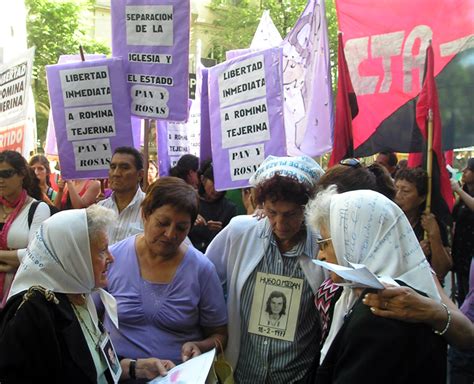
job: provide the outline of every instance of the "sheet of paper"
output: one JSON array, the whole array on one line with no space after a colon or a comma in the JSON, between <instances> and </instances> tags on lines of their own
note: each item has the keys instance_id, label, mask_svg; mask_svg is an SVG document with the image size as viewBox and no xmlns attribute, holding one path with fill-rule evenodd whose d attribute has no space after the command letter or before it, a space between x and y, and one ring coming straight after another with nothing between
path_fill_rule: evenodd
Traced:
<instances>
[{"instance_id":1,"label":"sheet of paper","mask_svg":"<svg viewBox=\"0 0 474 384\"><path fill-rule=\"evenodd\" d=\"M332 271L347 281L352 283L349 285L352 287L363 287L368 288L383 289L384 287L380 279L369 270L367 268L365 265L352 263L351 267L347 267L318 260L312 260L315 264L321 266L326 269Z\"/></svg>"},{"instance_id":2,"label":"sheet of paper","mask_svg":"<svg viewBox=\"0 0 474 384\"><path fill-rule=\"evenodd\" d=\"M212 350L189 360L169 370L167 375L163 377L158 377L147 383L150 384L205 384L205 382L213 362L216 350L212 348Z\"/></svg>"}]
</instances>

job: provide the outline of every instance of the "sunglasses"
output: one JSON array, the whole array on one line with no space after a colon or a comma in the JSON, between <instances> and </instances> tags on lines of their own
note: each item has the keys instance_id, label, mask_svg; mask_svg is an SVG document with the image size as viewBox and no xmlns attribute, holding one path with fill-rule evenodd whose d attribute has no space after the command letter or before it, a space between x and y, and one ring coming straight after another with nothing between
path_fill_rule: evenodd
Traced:
<instances>
[{"instance_id":1,"label":"sunglasses","mask_svg":"<svg viewBox=\"0 0 474 384\"><path fill-rule=\"evenodd\" d=\"M324 239L317 239L316 242L318 245L320 250L323 251L329 246L329 242L333 241L331 237L328 238Z\"/></svg>"},{"instance_id":2,"label":"sunglasses","mask_svg":"<svg viewBox=\"0 0 474 384\"><path fill-rule=\"evenodd\" d=\"M15 169L11 168L12 169L0 170L0 178L6 179L10 178L16 174L17 174L17 171Z\"/></svg>"},{"instance_id":3,"label":"sunglasses","mask_svg":"<svg viewBox=\"0 0 474 384\"><path fill-rule=\"evenodd\" d=\"M340 161L339 164L352 167L355 168L361 167L361 164L359 160L355 158L348 158Z\"/></svg>"}]
</instances>

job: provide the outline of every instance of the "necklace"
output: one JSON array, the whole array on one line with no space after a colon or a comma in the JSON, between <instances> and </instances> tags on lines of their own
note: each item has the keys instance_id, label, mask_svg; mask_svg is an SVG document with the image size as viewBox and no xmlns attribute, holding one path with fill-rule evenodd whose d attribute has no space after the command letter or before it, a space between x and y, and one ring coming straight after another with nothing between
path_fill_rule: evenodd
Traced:
<instances>
[{"instance_id":1,"label":"necklace","mask_svg":"<svg viewBox=\"0 0 474 384\"><path fill-rule=\"evenodd\" d=\"M7 210L6 206L2 205L2 206L3 213L2 220L5 221L14 209L15 208L13 208L9 210Z\"/></svg>"},{"instance_id":2,"label":"necklace","mask_svg":"<svg viewBox=\"0 0 474 384\"><path fill-rule=\"evenodd\" d=\"M97 351L100 351L100 344L102 336L102 334L97 334L97 332L92 332L85 321L84 320L81 315L75 304L71 303L71 304L76 315L80 322L85 328L90 338L95 345ZM91 320L92 322L92 317Z\"/></svg>"}]
</instances>

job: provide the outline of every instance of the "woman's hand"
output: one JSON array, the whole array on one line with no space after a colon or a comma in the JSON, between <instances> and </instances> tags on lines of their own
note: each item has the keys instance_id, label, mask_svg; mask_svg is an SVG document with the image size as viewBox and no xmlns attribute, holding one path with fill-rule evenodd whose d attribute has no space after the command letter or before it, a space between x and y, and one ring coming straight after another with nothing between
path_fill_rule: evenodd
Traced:
<instances>
[{"instance_id":1,"label":"woman's hand","mask_svg":"<svg viewBox=\"0 0 474 384\"><path fill-rule=\"evenodd\" d=\"M206 226L207 224L207 223L203 216L202 216L198 214L198 215L195 221L194 225L197 226Z\"/></svg>"},{"instance_id":2,"label":"woman's hand","mask_svg":"<svg viewBox=\"0 0 474 384\"><path fill-rule=\"evenodd\" d=\"M207 226L210 231L219 231L221 230L223 225L221 221L216 221L210 220L207 222Z\"/></svg>"},{"instance_id":3,"label":"woman's hand","mask_svg":"<svg viewBox=\"0 0 474 384\"><path fill-rule=\"evenodd\" d=\"M260 208L257 207L254 212L252 216L257 218L259 220L264 219L266 216L264 209Z\"/></svg>"},{"instance_id":4,"label":"woman's hand","mask_svg":"<svg viewBox=\"0 0 474 384\"><path fill-rule=\"evenodd\" d=\"M168 360L164 360L156 358L145 358L143 359L137 359L135 366L135 375L137 379L146 379L151 380L158 376L166 376L169 370L176 366L174 363ZM129 373L130 371L130 359L122 359L120 362L122 369L121 381L122 380L130 379Z\"/></svg>"},{"instance_id":5,"label":"woman's hand","mask_svg":"<svg viewBox=\"0 0 474 384\"><path fill-rule=\"evenodd\" d=\"M461 186L457 180L451 179L450 180L451 187L453 192L458 192L462 189Z\"/></svg>"},{"instance_id":6,"label":"woman's hand","mask_svg":"<svg viewBox=\"0 0 474 384\"><path fill-rule=\"evenodd\" d=\"M419 294L409 287L388 287L376 293L367 293L362 300L365 305L369 306L372 312L378 316L410 322L428 322L431 318L432 312L437 303L433 300Z\"/></svg>"},{"instance_id":7,"label":"woman's hand","mask_svg":"<svg viewBox=\"0 0 474 384\"><path fill-rule=\"evenodd\" d=\"M421 240L420 243L419 243L422 249L425 256L426 257L430 256L431 255L431 251L430 242L429 240Z\"/></svg>"},{"instance_id":8,"label":"woman's hand","mask_svg":"<svg viewBox=\"0 0 474 384\"><path fill-rule=\"evenodd\" d=\"M60 191L63 191L66 184L66 181L64 179L60 178L57 183L58 187L59 192Z\"/></svg>"},{"instance_id":9,"label":"woman's hand","mask_svg":"<svg viewBox=\"0 0 474 384\"><path fill-rule=\"evenodd\" d=\"M0 262L0 272L13 272L17 269L15 267L6 263Z\"/></svg>"},{"instance_id":10,"label":"woman's hand","mask_svg":"<svg viewBox=\"0 0 474 384\"><path fill-rule=\"evenodd\" d=\"M429 237L438 236L440 236L440 232L439 227L434 214L430 213L423 213L421 217L421 224L423 228L428 234Z\"/></svg>"},{"instance_id":11,"label":"woman's hand","mask_svg":"<svg viewBox=\"0 0 474 384\"><path fill-rule=\"evenodd\" d=\"M183 344L181 351L182 361L185 362L188 360L201 354L201 351L197 344L193 342L187 342Z\"/></svg>"},{"instance_id":12,"label":"woman's hand","mask_svg":"<svg viewBox=\"0 0 474 384\"><path fill-rule=\"evenodd\" d=\"M171 368L175 367L174 363L168 360L163 360L155 358L147 358L145 359L138 359L136 363L136 377L141 378L152 379L158 376L166 376L168 372Z\"/></svg>"}]
</instances>

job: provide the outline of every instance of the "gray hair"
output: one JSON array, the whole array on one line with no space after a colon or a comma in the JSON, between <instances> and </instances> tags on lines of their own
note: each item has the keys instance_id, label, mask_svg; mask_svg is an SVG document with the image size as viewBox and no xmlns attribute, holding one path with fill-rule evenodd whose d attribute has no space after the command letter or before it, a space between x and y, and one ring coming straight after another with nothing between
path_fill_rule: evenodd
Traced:
<instances>
[{"instance_id":1,"label":"gray hair","mask_svg":"<svg viewBox=\"0 0 474 384\"><path fill-rule=\"evenodd\" d=\"M328 230L330 230L330 211L331 201L333 197L338 194L336 185L330 185L325 189L319 192L313 199L309 201L306 207L305 213L306 217L306 221L314 230L319 231L322 225Z\"/></svg>"},{"instance_id":2,"label":"gray hair","mask_svg":"<svg viewBox=\"0 0 474 384\"><path fill-rule=\"evenodd\" d=\"M90 241L94 241L99 232L107 232L108 226L110 226L116 218L115 212L110 209L104 207L96 204L94 204L86 208L87 221L89 237Z\"/></svg>"}]
</instances>

